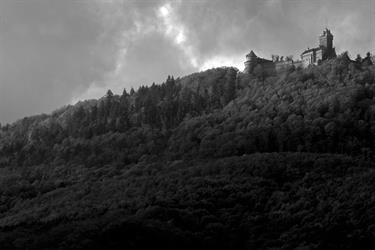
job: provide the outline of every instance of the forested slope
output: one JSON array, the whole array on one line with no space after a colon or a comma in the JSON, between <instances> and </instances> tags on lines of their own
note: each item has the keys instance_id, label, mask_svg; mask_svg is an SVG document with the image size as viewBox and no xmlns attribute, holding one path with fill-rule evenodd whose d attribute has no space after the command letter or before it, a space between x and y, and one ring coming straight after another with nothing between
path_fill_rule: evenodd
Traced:
<instances>
[{"instance_id":1,"label":"forested slope","mask_svg":"<svg viewBox=\"0 0 375 250\"><path fill-rule=\"evenodd\" d=\"M374 243L375 225L374 169L375 109L375 66L352 61L344 54L337 58L307 69L293 69L271 76L259 69L254 75L246 75L233 68L218 68L175 79L171 76L161 85L153 85L115 95L110 91L101 99L85 101L59 109L51 114L28 117L0 129L0 249L89 249L118 248L139 249L159 246L168 249L188 249L199 247L209 249L261 249L276 248L289 249L298 247L312 249L365 247Z\"/></svg>"}]
</instances>

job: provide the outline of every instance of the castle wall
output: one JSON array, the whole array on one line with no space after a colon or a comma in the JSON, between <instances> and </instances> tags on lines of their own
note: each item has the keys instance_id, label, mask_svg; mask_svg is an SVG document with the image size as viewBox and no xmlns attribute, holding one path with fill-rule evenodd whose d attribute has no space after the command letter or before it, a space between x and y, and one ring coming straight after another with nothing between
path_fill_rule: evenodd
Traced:
<instances>
[{"instance_id":1,"label":"castle wall","mask_svg":"<svg viewBox=\"0 0 375 250\"><path fill-rule=\"evenodd\" d=\"M256 62L252 61L246 61L245 63L245 67L244 72L247 73L252 73L252 72L257 64Z\"/></svg>"},{"instance_id":2,"label":"castle wall","mask_svg":"<svg viewBox=\"0 0 375 250\"><path fill-rule=\"evenodd\" d=\"M264 70L268 73L266 74L274 74L275 72L275 64L271 61L266 61L268 62L263 62L262 67L263 65Z\"/></svg>"},{"instance_id":3,"label":"castle wall","mask_svg":"<svg viewBox=\"0 0 375 250\"><path fill-rule=\"evenodd\" d=\"M276 71L282 71L288 69L288 68L293 66L293 61L289 60L291 61L281 61L275 62L275 65Z\"/></svg>"},{"instance_id":4,"label":"castle wall","mask_svg":"<svg viewBox=\"0 0 375 250\"><path fill-rule=\"evenodd\" d=\"M313 51L306 53L302 55L301 56L302 63L303 67L307 67L311 64L313 63Z\"/></svg>"},{"instance_id":5,"label":"castle wall","mask_svg":"<svg viewBox=\"0 0 375 250\"><path fill-rule=\"evenodd\" d=\"M315 60L314 64L316 64L316 65L321 61L323 60L323 51L324 50L320 49L318 51L317 49L315 56Z\"/></svg>"},{"instance_id":6,"label":"castle wall","mask_svg":"<svg viewBox=\"0 0 375 250\"><path fill-rule=\"evenodd\" d=\"M272 74L275 70L275 66L273 62L272 61L256 57L258 58L252 58L251 60L247 60L245 63L245 67L244 72L247 73L252 73L256 66L258 65L262 65L263 69L268 72Z\"/></svg>"},{"instance_id":7,"label":"castle wall","mask_svg":"<svg viewBox=\"0 0 375 250\"><path fill-rule=\"evenodd\" d=\"M302 61L297 61L290 60L286 61L281 61L275 62L275 68L277 72L279 72L287 70L293 67L297 68L302 67Z\"/></svg>"},{"instance_id":8,"label":"castle wall","mask_svg":"<svg viewBox=\"0 0 375 250\"><path fill-rule=\"evenodd\" d=\"M312 64L317 65L322 61L324 60L324 52L322 48L316 48L307 51L302 54L301 57L303 67L307 67Z\"/></svg>"}]
</instances>

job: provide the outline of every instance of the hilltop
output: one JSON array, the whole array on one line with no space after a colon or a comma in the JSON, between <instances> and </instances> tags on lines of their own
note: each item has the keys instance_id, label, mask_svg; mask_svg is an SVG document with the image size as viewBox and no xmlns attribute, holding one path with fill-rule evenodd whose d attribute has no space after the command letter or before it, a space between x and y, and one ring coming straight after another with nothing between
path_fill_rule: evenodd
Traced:
<instances>
[{"instance_id":1,"label":"hilltop","mask_svg":"<svg viewBox=\"0 0 375 250\"><path fill-rule=\"evenodd\" d=\"M291 248L351 248L374 243L374 204L375 102L375 66L350 60L345 53L320 65L299 69L293 68L274 74L256 70L251 74L245 74L232 67L211 69L180 78L169 77L160 85L155 84L115 95L110 90L102 99L85 101L58 109L54 113L27 117L0 129L0 245L10 249L104 249L163 247L165 249L189 249L196 247L208 249Z\"/></svg>"}]
</instances>

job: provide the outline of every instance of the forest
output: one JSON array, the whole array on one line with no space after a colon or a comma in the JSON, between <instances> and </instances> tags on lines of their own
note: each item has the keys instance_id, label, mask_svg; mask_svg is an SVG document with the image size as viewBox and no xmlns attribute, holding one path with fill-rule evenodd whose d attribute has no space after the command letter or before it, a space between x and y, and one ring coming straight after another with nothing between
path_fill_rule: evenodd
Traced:
<instances>
[{"instance_id":1,"label":"forest","mask_svg":"<svg viewBox=\"0 0 375 250\"><path fill-rule=\"evenodd\" d=\"M101 99L84 101L63 107L51 113L27 117L0 127L0 249L151 249L326 249L370 249L375 243L375 111L375 65L364 59L351 60L346 52L335 58L305 69L291 67L284 71L272 74L259 67L251 74L245 74L232 67L217 68L177 78L169 75L165 82L123 91L122 95L114 95L110 89Z\"/></svg>"}]
</instances>

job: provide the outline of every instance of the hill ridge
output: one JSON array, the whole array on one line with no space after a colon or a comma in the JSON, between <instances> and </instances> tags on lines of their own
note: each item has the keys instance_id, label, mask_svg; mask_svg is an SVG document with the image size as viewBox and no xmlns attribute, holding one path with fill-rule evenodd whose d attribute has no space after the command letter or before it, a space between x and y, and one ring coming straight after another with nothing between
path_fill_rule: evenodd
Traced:
<instances>
[{"instance_id":1,"label":"hill ridge","mask_svg":"<svg viewBox=\"0 0 375 250\"><path fill-rule=\"evenodd\" d=\"M292 69L276 75L262 73L244 74L233 68L218 68L176 79L170 77L161 85L142 86L136 91L115 95L110 91L101 99L81 102L75 105L62 108L50 114L27 117L0 129L0 244L4 249L95 249L111 248L148 249L155 246L164 249L267 249L271 248L284 249L304 248L309 249L350 249L374 244L374 212L375 106L375 66L348 61L341 56L320 65L303 69Z\"/></svg>"}]
</instances>

